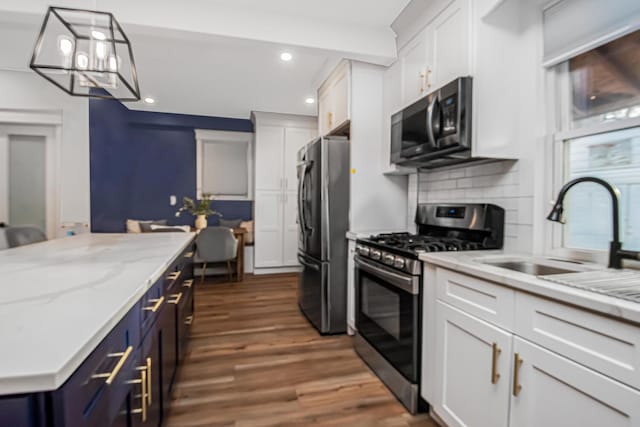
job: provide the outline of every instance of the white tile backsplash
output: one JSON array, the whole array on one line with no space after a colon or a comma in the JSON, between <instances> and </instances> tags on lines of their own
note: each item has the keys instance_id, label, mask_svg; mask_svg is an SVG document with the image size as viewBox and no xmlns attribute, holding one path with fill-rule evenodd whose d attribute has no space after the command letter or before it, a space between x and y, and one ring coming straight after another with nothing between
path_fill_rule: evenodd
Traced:
<instances>
[{"instance_id":1,"label":"white tile backsplash","mask_svg":"<svg viewBox=\"0 0 640 427\"><path fill-rule=\"evenodd\" d=\"M412 225L417 203L437 203L441 202L474 203L490 203L500 206L505 209L505 250L521 252L531 252L533 247L533 201L531 188L533 184L529 179L522 179L519 162L511 161L499 161L446 170L439 170L431 172L422 172L409 178L409 192L408 223ZM417 185L417 202L411 202L412 196L416 194Z\"/></svg>"}]
</instances>

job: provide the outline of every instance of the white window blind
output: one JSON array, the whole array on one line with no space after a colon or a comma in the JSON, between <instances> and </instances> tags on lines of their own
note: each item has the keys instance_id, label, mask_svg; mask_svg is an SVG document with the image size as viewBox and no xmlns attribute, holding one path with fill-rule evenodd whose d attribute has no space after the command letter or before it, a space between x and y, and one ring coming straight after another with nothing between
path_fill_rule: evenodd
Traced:
<instances>
[{"instance_id":1,"label":"white window blind","mask_svg":"<svg viewBox=\"0 0 640 427\"><path fill-rule=\"evenodd\" d=\"M543 21L544 53L543 64L547 67L551 67L621 36L627 34L640 28L640 0L561 0L544 9Z\"/></svg>"},{"instance_id":2,"label":"white window blind","mask_svg":"<svg viewBox=\"0 0 640 427\"><path fill-rule=\"evenodd\" d=\"M197 145L198 187L198 195L205 194L210 194L217 198L240 199L251 199L251 146L252 134L240 132L210 131L196 130Z\"/></svg>"}]
</instances>

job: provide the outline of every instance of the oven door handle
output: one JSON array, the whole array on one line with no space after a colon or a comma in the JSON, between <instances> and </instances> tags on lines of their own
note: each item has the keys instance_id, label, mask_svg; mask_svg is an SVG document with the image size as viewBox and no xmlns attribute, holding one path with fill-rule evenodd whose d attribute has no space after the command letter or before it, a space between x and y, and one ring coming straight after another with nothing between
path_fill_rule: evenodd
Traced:
<instances>
[{"instance_id":1,"label":"oven door handle","mask_svg":"<svg viewBox=\"0 0 640 427\"><path fill-rule=\"evenodd\" d=\"M408 275L393 272L366 260L358 255L357 254L354 258L356 267L362 270L381 278L390 284L400 289L413 295L420 295L419 277Z\"/></svg>"}]
</instances>

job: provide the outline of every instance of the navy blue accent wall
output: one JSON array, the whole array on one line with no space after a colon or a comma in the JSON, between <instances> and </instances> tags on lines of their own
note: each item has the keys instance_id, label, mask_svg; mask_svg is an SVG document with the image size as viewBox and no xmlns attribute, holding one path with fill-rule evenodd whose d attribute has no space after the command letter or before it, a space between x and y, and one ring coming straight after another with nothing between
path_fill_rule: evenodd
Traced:
<instances>
[{"instance_id":1,"label":"navy blue accent wall","mask_svg":"<svg viewBox=\"0 0 640 427\"><path fill-rule=\"evenodd\" d=\"M179 218L174 217L183 196L194 198L196 191L196 147L194 133L194 128L253 132L251 120L135 111L129 110L119 102L111 100L91 99L89 103L90 144L91 206L91 227L93 232L126 232L126 219L167 219L170 224L193 224L194 218L186 212ZM231 219L241 218L247 220L252 219L252 201L214 201L212 207L223 214L224 218ZM178 206L169 206L169 195L177 195ZM210 217L210 225L217 224L217 217Z\"/></svg>"}]
</instances>

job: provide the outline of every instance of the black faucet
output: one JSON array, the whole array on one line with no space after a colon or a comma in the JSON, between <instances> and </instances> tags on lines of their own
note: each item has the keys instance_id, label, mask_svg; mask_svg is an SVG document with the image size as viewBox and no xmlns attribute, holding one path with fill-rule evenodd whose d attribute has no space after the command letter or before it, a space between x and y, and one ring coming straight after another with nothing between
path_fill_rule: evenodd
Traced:
<instances>
[{"instance_id":1,"label":"black faucet","mask_svg":"<svg viewBox=\"0 0 640 427\"><path fill-rule=\"evenodd\" d=\"M593 177L580 177L567 182L560 190L558 197L552 210L547 217L548 220L564 224L563 211L563 201L569 189L582 182L591 182L599 184L606 188L611 195L613 212L613 239L610 244L609 261L609 268L622 269L622 259L629 259L640 260L640 252L631 251L622 249L622 245L619 238L619 190L607 182L599 178Z\"/></svg>"}]
</instances>

